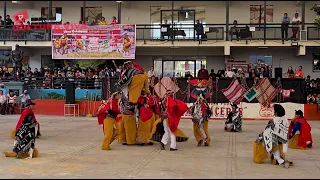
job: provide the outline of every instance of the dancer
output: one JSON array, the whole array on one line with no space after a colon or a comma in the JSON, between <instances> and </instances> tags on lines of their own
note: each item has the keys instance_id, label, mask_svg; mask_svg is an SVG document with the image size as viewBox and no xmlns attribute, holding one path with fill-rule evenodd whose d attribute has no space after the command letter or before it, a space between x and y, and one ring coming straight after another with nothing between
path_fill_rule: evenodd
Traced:
<instances>
[{"instance_id":1,"label":"dancer","mask_svg":"<svg viewBox=\"0 0 320 180\"><path fill-rule=\"evenodd\" d=\"M181 116L188 110L188 106L182 101L173 99L173 93L171 90L167 90L164 100L162 102L163 111L162 118L157 119L153 126L151 134L150 140L156 142L160 142L160 146L161 150L165 150L165 146L168 142L170 138L171 143L170 146L170 151L177 151L176 144L176 142L183 142L188 140L188 136L187 138L184 133L178 127L180 120Z\"/></svg>"},{"instance_id":2,"label":"dancer","mask_svg":"<svg viewBox=\"0 0 320 180\"><path fill-rule=\"evenodd\" d=\"M197 100L196 101L193 106L190 107L191 113L192 114L193 128L194 135L198 143L198 147L204 144L204 146L209 146L211 140L208 131L208 119L212 114L210 108L206 102L205 98L209 97L210 94L209 94L207 89L208 85L208 81L206 80L192 79L193 80L189 80L189 83L195 87L190 96Z\"/></svg>"},{"instance_id":3,"label":"dancer","mask_svg":"<svg viewBox=\"0 0 320 180\"><path fill-rule=\"evenodd\" d=\"M118 92L114 92L116 93L113 93L108 101L102 101L102 103L98 110L98 112L97 116L99 125L103 124L104 139L103 140L102 146L102 150L111 150L110 144L116 139L118 134L118 130L115 128L115 120L118 115L120 112L118 104L118 102L120 98L120 93Z\"/></svg>"},{"instance_id":4,"label":"dancer","mask_svg":"<svg viewBox=\"0 0 320 180\"><path fill-rule=\"evenodd\" d=\"M37 131L36 136L36 138L40 138L38 137L42 136L40 132L40 124L38 121L36 124ZM11 139L15 139L17 129L13 130L12 130L10 134ZM32 99L29 99L27 100L26 101L23 105L25 109L26 105L26 104L30 104L31 100Z\"/></svg>"},{"instance_id":5,"label":"dancer","mask_svg":"<svg viewBox=\"0 0 320 180\"><path fill-rule=\"evenodd\" d=\"M285 109L279 104L274 104L274 116L273 120L270 120L267 125L264 132L262 132L254 143L254 148L253 152L254 158L254 162L259 164L263 163L270 155L272 165L284 165L288 167L288 165L293 165L292 161L286 161L287 146L288 140L288 132L289 124L288 120L284 117L285 115Z\"/></svg>"},{"instance_id":6,"label":"dancer","mask_svg":"<svg viewBox=\"0 0 320 180\"><path fill-rule=\"evenodd\" d=\"M242 117L239 111L238 110L238 106L236 104L232 104L231 107L232 107L232 111L228 114L225 124L225 131L230 132L238 132L242 131Z\"/></svg>"},{"instance_id":7,"label":"dancer","mask_svg":"<svg viewBox=\"0 0 320 180\"><path fill-rule=\"evenodd\" d=\"M33 158L38 157L38 151L35 147L35 142L37 131L37 122L33 111L32 110L34 109L35 103L34 103L30 101L26 103L25 107L26 107L24 111L22 113L16 126L16 132L15 136L13 152L4 152L5 157L15 157L19 159L29 158Z\"/></svg>"},{"instance_id":8,"label":"dancer","mask_svg":"<svg viewBox=\"0 0 320 180\"><path fill-rule=\"evenodd\" d=\"M208 119L211 115L212 114L210 109L208 105L205 103L205 99L203 97L201 93L200 96L198 96L197 100L191 108L192 120L194 122L193 125L193 129L194 135L198 143L198 147L204 144L204 146L209 146L211 138L210 137L208 131Z\"/></svg>"},{"instance_id":9,"label":"dancer","mask_svg":"<svg viewBox=\"0 0 320 180\"><path fill-rule=\"evenodd\" d=\"M155 115L151 107L155 106L154 105L154 101L152 96L147 96L144 91L142 91L141 96L138 101L139 102L138 106L139 112L139 119L137 133L137 137L136 142L137 140L137 144L142 145L142 146L146 144L151 145L153 145L153 143L149 141L150 134L152 129L152 126L155 120Z\"/></svg>"},{"instance_id":10,"label":"dancer","mask_svg":"<svg viewBox=\"0 0 320 180\"><path fill-rule=\"evenodd\" d=\"M125 93L121 93L120 106L121 118L122 119L118 121L118 131L119 137L118 139L119 143L123 144L124 145L135 145L136 143L136 130L137 132L136 121L134 116L135 110L135 105L133 105L129 103L127 97L123 94Z\"/></svg>"},{"instance_id":11,"label":"dancer","mask_svg":"<svg viewBox=\"0 0 320 180\"><path fill-rule=\"evenodd\" d=\"M304 117L303 114L304 113L300 110L299 110L295 112L295 117L293 121L291 121L289 128L289 133L288 131L289 137L289 147L295 149L305 149L312 148L312 144L313 144L311 132L311 127Z\"/></svg>"}]
</instances>

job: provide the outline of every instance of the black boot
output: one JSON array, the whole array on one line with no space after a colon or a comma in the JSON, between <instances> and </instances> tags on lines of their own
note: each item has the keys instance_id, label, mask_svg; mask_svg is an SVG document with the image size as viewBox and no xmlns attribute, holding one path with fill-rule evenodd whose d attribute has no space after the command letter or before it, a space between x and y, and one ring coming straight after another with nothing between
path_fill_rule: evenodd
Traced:
<instances>
[{"instance_id":1,"label":"black boot","mask_svg":"<svg viewBox=\"0 0 320 180\"><path fill-rule=\"evenodd\" d=\"M165 150L165 146L161 141L160 143L160 148L161 150Z\"/></svg>"},{"instance_id":2,"label":"black boot","mask_svg":"<svg viewBox=\"0 0 320 180\"><path fill-rule=\"evenodd\" d=\"M202 145L203 141L204 140L201 140L199 141L197 146L200 147Z\"/></svg>"},{"instance_id":3,"label":"black boot","mask_svg":"<svg viewBox=\"0 0 320 180\"><path fill-rule=\"evenodd\" d=\"M176 149L170 148L170 151L177 151L179 149Z\"/></svg>"}]
</instances>

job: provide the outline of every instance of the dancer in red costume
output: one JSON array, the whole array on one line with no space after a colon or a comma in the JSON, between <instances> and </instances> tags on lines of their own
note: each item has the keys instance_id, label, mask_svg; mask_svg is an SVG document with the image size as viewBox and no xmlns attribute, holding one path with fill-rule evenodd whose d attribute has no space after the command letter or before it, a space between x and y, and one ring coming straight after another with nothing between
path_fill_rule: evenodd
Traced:
<instances>
[{"instance_id":1,"label":"dancer in red costume","mask_svg":"<svg viewBox=\"0 0 320 180\"><path fill-rule=\"evenodd\" d=\"M311 132L311 127L304 117L303 114L304 113L300 110L299 110L295 112L295 117L293 121L291 121L289 128L289 147L295 149L301 149L312 148L312 144L313 144Z\"/></svg>"},{"instance_id":2,"label":"dancer in red costume","mask_svg":"<svg viewBox=\"0 0 320 180\"><path fill-rule=\"evenodd\" d=\"M115 121L117 117L120 112L118 104L120 97L120 93L116 92L112 94L110 99L106 102L107 101L102 101L102 103L98 110L97 119L98 117L98 123L99 125L103 124L104 139L103 140L102 146L102 150L111 150L110 144L116 139L118 134L118 130L115 128Z\"/></svg>"},{"instance_id":3,"label":"dancer in red costume","mask_svg":"<svg viewBox=\"0 0 320 180\"><path fill-rule=\"evenodd\" d=\"M165 146L168 142L170 140L171 142L170 147L170 151L175 151L177 150L176 146L176 142L183 142L188 140L188 138L184 134L178 127L181 118L184 113L188 110L188 106L182 101L174 99L172 91L168 90L164 99L162 103L163 110L161 119L156 120L153 127L150 140L160 142L160 146L162 150L165 150Z\"/></svg>"}]
</instances>

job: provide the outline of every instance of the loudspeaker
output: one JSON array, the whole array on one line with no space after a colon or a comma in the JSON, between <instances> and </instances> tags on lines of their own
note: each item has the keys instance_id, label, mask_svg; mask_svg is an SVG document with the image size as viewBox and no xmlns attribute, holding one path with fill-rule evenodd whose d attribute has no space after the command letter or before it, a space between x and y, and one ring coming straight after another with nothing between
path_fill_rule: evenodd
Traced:
<instances>
[{"instance_id":1,"label":"loudspeaker","mask_svg":"<svg viewBox=\"0 0 320 180\"><path fill-rule=\"evenodd\" d=\"M66 104L75 104L75 83L73 82L66 82Z\"/></svg>"},{"instance_id":2,"label":"loudspeaker","mask_svg":"<svg viewBox=\"0 0 320 180\"><path fill-rule=\"evenodd\" d=\"M282 68L275 68L275 78L279 78L278 77L282 78Z\"/></svg>"}]
</instances>

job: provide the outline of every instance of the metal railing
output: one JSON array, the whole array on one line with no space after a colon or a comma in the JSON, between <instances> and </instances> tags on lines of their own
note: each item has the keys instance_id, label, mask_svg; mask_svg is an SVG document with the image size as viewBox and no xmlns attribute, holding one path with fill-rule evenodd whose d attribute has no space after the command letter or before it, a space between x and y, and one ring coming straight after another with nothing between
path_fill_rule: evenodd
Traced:
<instances>
[{"instance_id":1,"label":"metal railing","mask_svg":"<svg viewBox=\"0 0 320 180\"><path fill-rule=\"evenodd\" d=\"M42 77L26 77L17 79L11 78L0 78L1 82L17 81L26 83L28 88L31 89L65 89L66 87L66 82L74 81L72 82L74 82L77 89L101 89L102 83L101 79L97 78L97 79L82 78L78 78L72 77L71 78L59 77L48 78Z\"/></svg>"},{"instance_id":2,"label":"metal railing","mask_svg":"<svg viewBox=\"0 0 320 180\"><path fill-rule=\"evenodd\" d=\"M233 24L229 24L229 30L225 29L227 28L226 24L203 24L203 35L198 37L198 34L194 24L178 24L172 25L164 30L160 24L136 24L136 39L146 41L160 41L164 40L173 41L202 40L200 41L213 40L226 40L227 35L229 40L278 40L299 40L300 38L299 30L303 29L301 24L298 29L289 24L287 30L283 30L281 23L270 23L266 24L266 28L264 29L264 24L251 24L237 24L236 28ZM6 26L4 29L3 25L0 29L0 41L51 41L51 29L46 29L42 30L38 28L37 30L32 29L21 30L12 26ZM313 23L305 23L305 30L307 30L307 37L303 37L303 39L312 40L320 40L320 29L318 25ZM294 30L298 30L296 38L291 38ZM255 27L255 31L250 31L250 27ZM284 31L288 32L287 38Z\"/></svg>"}]
</instances>

